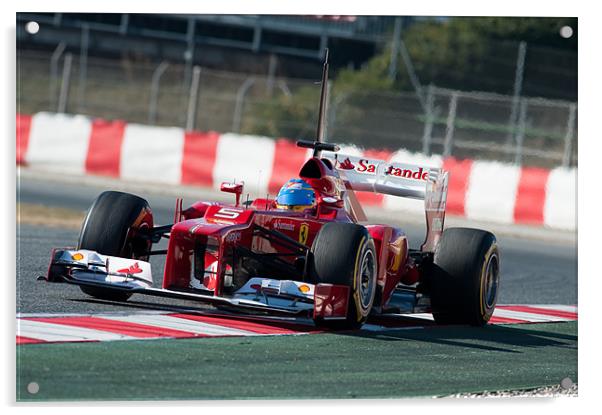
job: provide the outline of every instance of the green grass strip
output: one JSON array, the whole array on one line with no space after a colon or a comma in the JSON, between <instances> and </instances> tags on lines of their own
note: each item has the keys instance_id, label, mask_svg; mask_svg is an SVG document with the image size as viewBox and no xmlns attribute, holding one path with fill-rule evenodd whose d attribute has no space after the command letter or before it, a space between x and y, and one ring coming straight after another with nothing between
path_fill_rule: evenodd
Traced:
<instances>
[{"instance_id":1,"label":"green grass strip","mask_svg":"<svg viewBox=\"0 0 602 415\"><path fill-rule=\"evenodd\" d=\"M489 326L485 328L457 327L440 327L372 333L337 333L316 335L133 341L57 344L17 346L17 400L22 401L55 400L111 400L226 399L387 398L445 395L457 393L528 388L557 384L567 376L577 383L577 322L564 323L500 326ZM39 383L39 392L34 395L27 392L29 382Z\"/></svg>"}]
</instances>

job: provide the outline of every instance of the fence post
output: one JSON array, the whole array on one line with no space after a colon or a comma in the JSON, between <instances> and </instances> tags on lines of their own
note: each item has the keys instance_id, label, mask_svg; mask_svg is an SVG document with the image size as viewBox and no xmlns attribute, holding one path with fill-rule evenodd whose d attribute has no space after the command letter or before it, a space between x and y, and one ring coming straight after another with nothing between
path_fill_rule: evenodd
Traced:
<instances>
[{"instance_id":1,"label":"fence post","mask_svg":"<svg viewBox=\"0 0 602 415\"><path fill-rule=\"evenodd\" d=\"M574 136L574 130L576 114L576 103L569 104L569 115L567 123L567 128L565 136L565 142L562 166L566 168L570 167L571 160L572 144Z\"/></svg>"},{"instance_id":2,"label":"fence post","mask_svg":"<svg viewBox=\"0 0 602 415\"><path fill-rule=\"evenodd\" d=\"M125 13L121 15L121 19L120 23L119 32L121 35L126 35L127 33L128 28L129 24L129 14Z\"/></svg>"},{"instance_id":3,"label":"fence post","mask_svg":"<svg viewBox=\"0 0 602 415\"><path fill-rule=\"evenodd\" d=\"M260 50L262 34L262 30L258 20L255 25L254 30L252 44L251 49L253 52L257 52Z\"/></svg>"},{"instance_id":4,"label":"fence post","mask_svg":"<svg viewBox=\"0 0 602 415\"><path fill-rule=\"evenodd\" d=\"M331 131L333 131L336 120L337 112L340 106L347 98L351 94L348 92L344 92L332 100L332 105L328 105L328 112L327 123ZM330 96L329 101L330 103Z\"/></svg>"},{"instance_id":5,"label":"fence post","mask_svg":"<svg viewBox=\"0 0 602 415\"><path fill-rule=\"evenodd\" d=\"M195 32L195 21L193 18L189 18L188 21L186 37L186 49L184 53L185 66L184 83L184 89L189 88L191 81L191 73L193 69L194 57L195 46L194 42Z\"/></svg>"},{"instance_id":6,"label":"fence post","mask_svg":"<svg viewBox=\"0 0 602 415\"><path fill-rule=\"evenodd\" d=\"M526 127L526 117L528 104L528 100L521 98L519 108L518 130L516 138L515 154L515 158L514 162L517 166L522 164L522 150L524 139Z\"/></svg>"},{"instance_id":7,"label":"fence post","mask_svg":"<svg viewBox=\"0 0 602 415\"><path fill-rule=\"evenodd\" d=\"M423 89L417 76L407 49L404 41L400 38L399 45L399 49L411 83L414 89L421 106L424 112L426 106L424 98Z\"/></svg>"},{"instance_id":8,"label":"fence post","mask_svg":"<svg viewBox=\"0 0 602 415\"><path fill-rule=\"evenodd\" d=\"M66 111L69 91L71 71L72 59L72 53L67 53L65 59L63 70L59 100L57 110L58 113L65 113Z\"/></svg>"},{"instance_id":9,"label":"fence post","mask_svg":"<svg viewBox=\"0 0 602 415\"><path fill-rule=\"evenodd\" d=\"M49 107L54 109L56 102L56 90L58 79L58 62L64 51L66 47L65 42L60 42L51 57L50 64L50 71L49 94Z\"/></svg>"},{"instance_id":10,"label":"fence post","mask_svg":"<svg viewBox=\"0 0 602 415\"><path fill-rule=\"evenodd\" d=\"M452 152L453 144L453 139L455 127L455 122L458 96L458 92L454 91L452 94L449 105L449 108L446 126L446 133L444 143L444 147L443 156L447 157L451 156Z\"/></svg>"},{"instance_id":11,"label":"fence post","mask_svg":"<svg viewBox=\"0 0 602 415\"><path fill-rule=\"evenodd\" d=\"M424 129L423 133L422 142L422 153L426 155L431 155L431 146L432 132L434 120L434 86L430 83L427 89L426 108Z\"/></svg>"},{"instance_id":12,"label":"fence post","mask_svg":"<svg viewBox=\"0 0 602 415\"><path fill-rule=\"evenodd\" d=\"M156 124L157 108L159 88L160 84L160 79L163 74L169 65L166 61L162 61L158 66L153 73L151 83L150 97L149 104L148 123L152 125Z\"/></svg>"},{"instance_id":13,"label":"fence post","mask_svg":"<svg viewBox=\"0 0 602 415\"><path fill-rule=\"evenodd\" d=\"M267 92L269 97L272 97L273 93L274 83L274 79L276 71L277 64L278 62L276 54L271 53L269 59L268 73L266 85L267 83Z\"/></svg>"},{"instance_id":14,"label":"fence post","mask_svg":"<svg viewBox=\"0 0 602 415\"><path fill-rule=\"evenodd\" d=\"M397 73L397 59L399 54L400 46L400 40L402 25L402 18L399 16L395 18L394 27L392 38L392 46L390 58L390 63L388 73L388 78L393 81L396 79Z\"/></svg>"},{"instance_id":15,"label":"fence post","mask_svg":"<svg viewBox=\"0 0 602 415\"><path fill-rule=\"evenodd\" d=\"M64 13L54 13L53 20L53 25L56 27L60 26L62 21L62 14Z\"/></svg>"},{"instance_id":16,"label":"fence post","mask_svg":"<svg viewBox=\"0 0 602 415\"><path fill-rule=\"evenodd\" d=\"M240 133L242 113L243 105L246 94L251 87L255 82L255 77L248 77L239 88L237 92L236 99L235 108L233 118L232 128L232 132Z\"/></svg>"},{"instance_id":17,"label":"fence post","mask_svg":"<svg viewBox=\"0 0 602 415\"><path fill-rule=\"evenodd\" d=\"M507 137L506 144L508 148L510 148L515 137L516 131L516 126L518 111L520 97L522 93L522 89L524 70L524 66L526 51L526 42L520 41L519 45L515 71L515 80L513 90L512 105L509 123L510 127Z\"/></svg>"},{"instance_id":18,"label":"fence post","mask_svg":"<svg viewBox=\"0 0 602 415\"><path fill-rule=\"evenodd\" d=\"M78 88L78 109L80 112L84 105L85 97L85 93L87 78L87 62L89 42L89 24L83 24L82 27L80 45L79 73Z\"/></svg>"},{"instance_id":19,"label":"fence post","mask_svg":"<svg viewBox=\"0 0 602 415\"><path fill-rule=\"evenodd\" d=\"M201 68L197 66L193 67L192 79L189 96L186 125L186 130L190 131L194 130L195 126L196 116L197 113L198 95L199 84Z\"/></svg>"}]
</instances>

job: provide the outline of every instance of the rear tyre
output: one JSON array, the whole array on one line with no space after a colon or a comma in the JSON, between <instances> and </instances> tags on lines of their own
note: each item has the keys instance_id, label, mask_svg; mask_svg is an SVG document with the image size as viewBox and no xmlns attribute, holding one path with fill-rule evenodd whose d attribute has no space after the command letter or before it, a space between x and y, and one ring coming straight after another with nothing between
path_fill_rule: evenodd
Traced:
<instances>
[{"instance_id":1,"label":"rear tyre","mask_svg":"<svg viewBox=\"0 0 602 415\"><path fill-rule=\"evenodd\" d=\"M374 242L365 227L349 223L327 223L321 229L315 239L311 248L313 259L310 263L310 273L314 283L322 283L344 285L350 288L349 292L347 316L344 320L327 320L320 318L315 319L316 326L338 329L348 329L359 328L367 319L373 304L376 289L377 267L377 257Z\"/></svg>"},{"instance_id":2,"label":"rear tyre","mask_svg":"<svg viewBox=\"0 0 602 415\"><path fill-rule=\"evenodd\" d=\"M148 256L152 243L148 238L141 237L142 232L153 229L153 219L152 212L146 200L131 194L113 191L107 191L100 194L90 207L84 220L80 233L78 244L78 249L89 249L105 255L144 260L148 260ZM90 287L80 287L83 292L96 298L114 301L126 301L132 294L115 290Z\"/></svg>"},{"instance_id":3,"label":"rear tyre","mask_svg":"<svg viewBox=\"0 0 602 415\"><path fill-rule=\"evenodd\" d=\"M437 247L434 256L434 264L428 276L431 293L431 305L435 321L440 324L468 324L476 326L483 326L488 322L492 315L496 305L499 282L500 261L496 238L492 233L483 230L464 228L451 228L445 230Z\"/></svg>"}]
</instances>

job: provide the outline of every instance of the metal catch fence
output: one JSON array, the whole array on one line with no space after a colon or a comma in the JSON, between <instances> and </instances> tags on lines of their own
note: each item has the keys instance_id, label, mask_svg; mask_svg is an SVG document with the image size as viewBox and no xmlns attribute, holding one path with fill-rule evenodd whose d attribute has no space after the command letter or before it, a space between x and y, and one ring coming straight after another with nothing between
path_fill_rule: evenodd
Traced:
<instances>
[{"instance_id":1,"label":"metal catch fence","mask_svg":"<svg viewBox=\"0 0 602 415\"><path fill-rule=\"evenodd\" d=\"M157 64L133 58L114 59L84 58L67 52L59 45L53 54L20 50L17 57L17 111L25 113L51 111L84 114L96 117L155 125L178 126L189 129L307 139L311 139L315 133L319 87L313 81L233 73L197 67L191 72L183 65L165 61ZM423 95L420 100L414 92L338 91L334 81L330 89L326 135L329 140L368 148L397 149L456 157L495 160L540 167L573 166L577 165L577 106L575 102L452 90L431 86L422 89Z\"/></svg>"}]
</instances>

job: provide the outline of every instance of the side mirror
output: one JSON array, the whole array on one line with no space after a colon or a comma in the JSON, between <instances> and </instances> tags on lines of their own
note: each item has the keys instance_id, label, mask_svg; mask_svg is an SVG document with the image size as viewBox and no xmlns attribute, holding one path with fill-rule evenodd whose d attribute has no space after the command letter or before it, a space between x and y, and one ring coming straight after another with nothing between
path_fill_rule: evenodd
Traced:
<instances>
[{"instance_id":1,"label":"side mirror","mask_svg":"<svg viewBox=\"0 0 602 415\"><path fill-rule=\"evenodd\" d=\"M228 193L232 193L236 195L236 206L239 206L240 202L240 197L243 192L244 186L244 182L235 183L223 182L222 181L220 188L221 191Z\"/></svg>"}]
</instances>

